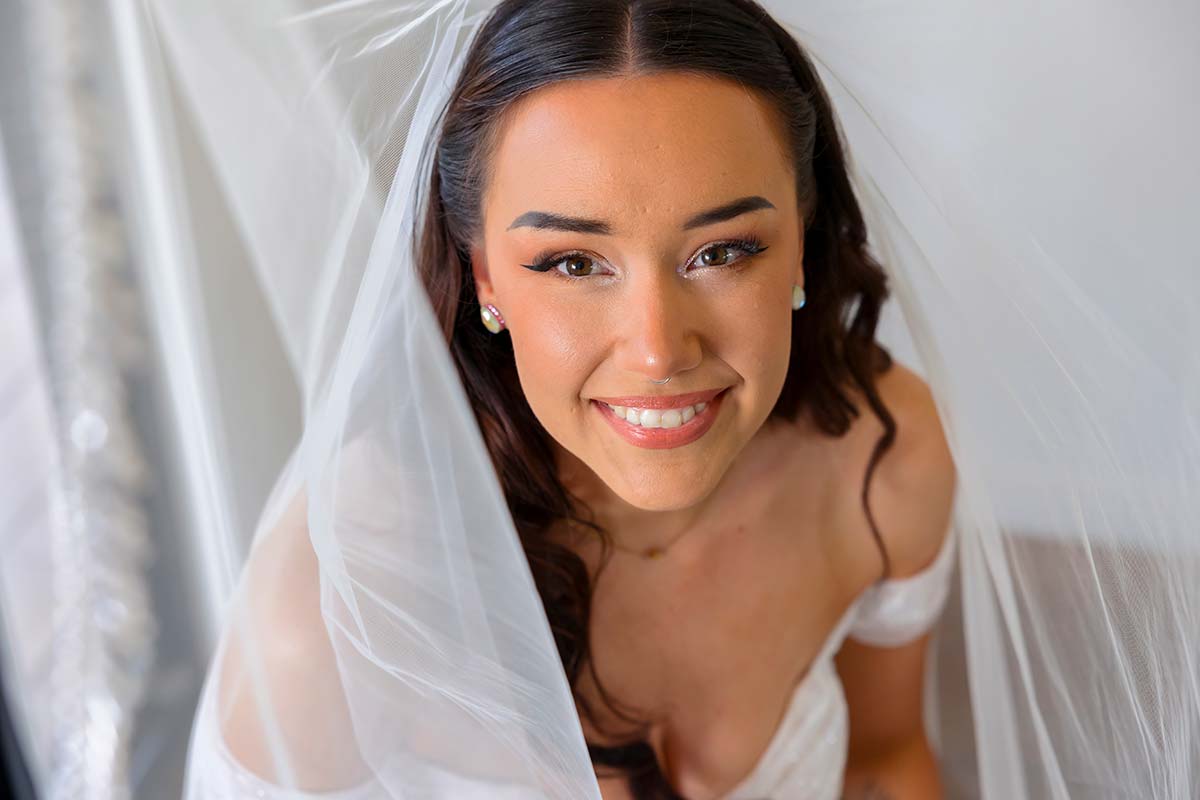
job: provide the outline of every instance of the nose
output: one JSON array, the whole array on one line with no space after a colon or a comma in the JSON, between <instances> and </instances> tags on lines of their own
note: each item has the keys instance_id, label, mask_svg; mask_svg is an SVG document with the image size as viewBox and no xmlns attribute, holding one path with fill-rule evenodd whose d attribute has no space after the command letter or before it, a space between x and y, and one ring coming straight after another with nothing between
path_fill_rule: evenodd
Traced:
<instances>
[{"instance_id":1,"label":"nose","mask_svg":"<svg viewBox=\"0 0 1200 800\"><path fill-rule=\"evenodd\" d=\"M643 275L644 279L632 281L621 305L616 363L621 369L646 380L662 381L667 378L698 366L703 358L696 298L689 298L687 289L678 275L656 270L652 275Z\"/></svg>"}]
</instances>

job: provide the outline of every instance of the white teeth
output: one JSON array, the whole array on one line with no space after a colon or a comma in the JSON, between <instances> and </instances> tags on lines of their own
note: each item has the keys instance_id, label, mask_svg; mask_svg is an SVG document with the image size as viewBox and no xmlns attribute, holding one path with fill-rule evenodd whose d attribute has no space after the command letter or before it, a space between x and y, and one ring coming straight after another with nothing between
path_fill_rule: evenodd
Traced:
<instances>
[{"instance_id":1,"label":"white teeth","mask_svg":"<svg viewBox=\"0 0 1200 800\"><path fill-rule=\"evenodd\" d=\"M687 423L708 406L707 402L675 409L642 409L631 407L607 405L616 415L632 424L648 428L675 428Z\"/></svg>"}]
</instances>

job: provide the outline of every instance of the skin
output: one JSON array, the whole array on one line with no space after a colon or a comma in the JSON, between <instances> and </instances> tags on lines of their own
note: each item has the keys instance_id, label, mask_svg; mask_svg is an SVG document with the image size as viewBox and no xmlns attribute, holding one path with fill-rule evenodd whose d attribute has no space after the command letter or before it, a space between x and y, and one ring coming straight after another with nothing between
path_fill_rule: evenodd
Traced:
<instances>
[{"instance_id":1,"label":"skin","mask_svg":"<svg viewBox=\"0 0 1200 800\"><path fill-rule=\"evenodd\" d=\"M513 343L522 388L537 418L558 444L560 475L589 504L620 547L669 546L666 556L649 561L619 549L597 580L591 621L593 660L609 692L651 723L648 737L673 785L688 798L718 798L748 774L770 741L794 686L844 610L880 573L882 563L859 499L866 463L883 428L856 395L862 413L845 437L825 437L809 421L767 422L784 380L790 347L792 284L803 285L803 229L781 125L768 103L737 84L707 77L670 73L564 82L533 92L510 109L497 138L483 204L483 227L471 256L479 299L500 308ZM835 662L845 688L851 724L846 796L937 798L942 792L920 719L926 637L903 647L880 649L847 640ZM880 380L879 390L900 426L897 441L875 473L869 498L898 578L919 571L934 558L946 533L954 484L953 466L932 398L920 378L899 364ZM681 393L719 387L730 387L714 427L697 442L667 451L637 448L617 436L591 403L592 397ZM603 221L610 232L566 232L512 224L529 210ZM764 197L772 206L688 231L682 222L702 211L748 196ZM603 730L628 731L601 703L586 675L579 689L599 712L599 727L584 721L590 741L609 741ZM596 539L563 529L555 532L598 575L599 549ZM525 269L548 251L593 274L576 278ZM749 234L768 248L757 255L711 247ZM601 778L605 800L627 796L621 781ZM669 387L648 383L671 375Z\"/></svg>"},{"instance_id":2,"label":"skin","mask_svg":"<svg viewBox=\"0 0 1200 800\"><path fill-rule=\"evenodd\" d=\"M479 297L500 307L512 338L523 390L537 417L565 450L589 466L627 507L620 511L630 524L650 509L675 529L692 523L738 453L762 425L783 384L787 365L792 283L802 284L802 238L793 179L763 106L737 87L666 77L566 83L547 88L510 112L484 202L485 242L474 251ZM648 452L617 440L589 406L588 397L682 392L732 386L719 427L689 448ZM685 275L679 272L706 244L754 231L770 249L724 267L692 267ZM546 248L588 250L605 275L574 279L522 269ZM608 221L613 235L565 233L509 225L529 209ZM776 206L695 230L681 231L683 221L697 212L755 194ZM597 112L623 117L619 124L597 124ZM647 383L674 375L669 391Z\"/></svg>"}]
</instances>

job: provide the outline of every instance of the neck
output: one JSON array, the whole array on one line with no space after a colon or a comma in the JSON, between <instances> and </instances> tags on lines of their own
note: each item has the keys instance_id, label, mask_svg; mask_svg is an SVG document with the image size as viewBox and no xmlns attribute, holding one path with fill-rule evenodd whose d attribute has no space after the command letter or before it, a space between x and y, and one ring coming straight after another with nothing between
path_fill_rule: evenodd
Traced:
<instances>
[{"instance_id":1,"label":"neck","mask_svg":"<svg viewBox=\"0 0 1200 800\"><path fill-rule=\"evenodd\" d=\"M719 492L715 489L699 502L684 508L664 510L647 510L630 504L613 491L584 463L561 447L556 447L558 453L559 477L570 492L585 503L594 514L594 521L604 528L618 548L640 552L652 547L670 548L673 552L702 545L700 536L692 536L687 533L712 517L711 511ZM673 546L678 540L678 547Z\"/></svg>"}]
</instances>

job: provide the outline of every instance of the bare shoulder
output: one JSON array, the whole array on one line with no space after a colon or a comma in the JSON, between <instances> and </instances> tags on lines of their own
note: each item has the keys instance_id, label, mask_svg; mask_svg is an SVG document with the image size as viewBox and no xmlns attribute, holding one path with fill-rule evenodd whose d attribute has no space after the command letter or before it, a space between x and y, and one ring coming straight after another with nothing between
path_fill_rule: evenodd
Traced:
<instances>
[{"instance_id":1,"label":"bare shoulder","mask_svg":"<svg viewBox=\"0 0 1200 800\"><path fill-rule=\"evenodd\" d=\"M891 560L891 577L903 577L920 571L935 559L948 531L957 479L955 467L933 395L923 378L900 362L893 362L892 367L876 379L880 398L896 423L896 434L892 445L882 456L873 474L868 496L871 511ZM867 405L861 403L862 413L855 424L856 435L851 437L864 465L869 460L872 449L884 430L883 425Z\"/></svg>"},{"instance_id":2,"label":"bare shoulder","mask_svg":"<svg viewBox=\"0 0 1200 800\"><path fill-rule=\"evenodd\" d=\"M934 559L947 533L956 483L956 471L933 395L925 381L909 368L895 362L890 370L879 378L878 386L881 398L898 425L892 449L880 460L876 473L877 487L873 487L870 496L882 536L892 558L893 578L920 571Z\"/></svg>"},{"instance_id":3,"label":"bare shoulder","mask_svg":"<svg viewBox=\"0 0 1200 800\"><path fill-rule=\"evenodd\" d=\"M334 651L322 617L318 560L310 541L307 517L307 497L301 490L257 541L245 568L242 593L229 611L218 684L218 711L224 744L242 768L272 784L285 776L307 790L328 790L358 785L371 774L355 747L347 745L355 740ZM321 720L321 726L313 728L311 720Z\"/></svg>"}]
</instances>

